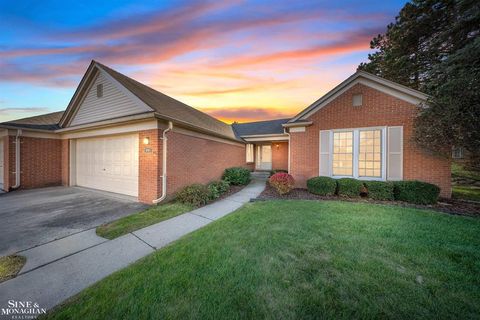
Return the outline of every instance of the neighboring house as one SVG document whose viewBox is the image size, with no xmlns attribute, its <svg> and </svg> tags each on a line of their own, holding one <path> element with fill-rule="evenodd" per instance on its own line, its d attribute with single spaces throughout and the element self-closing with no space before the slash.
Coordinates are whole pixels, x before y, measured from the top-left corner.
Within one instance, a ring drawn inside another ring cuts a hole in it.
<svg viewBox="0 0 480 320">
<path fill-rule="evenodd" d="M 241 166 L 256 170 L 285 169 L 293 175 L 298 187 L 304 187 L 308 178 L 320 175 L 381 180 L 419 179 L 440 185 L 442 196 L 450 197 L 450 160 L 432 155 L 416 147 L 412 141 L 413 121 L 419 104 L 427 98 L 424 94 L 364 72 L 357 72 L 327 94 L 293 118 L 228 125 L 94 61 L 92 61 L 65 111 L 8 122 L 0 123 L 0 184 L 0 188 L 6 190 L 54 185 L 81 186 L 133 196 L 142 202 L 160 201 L 187 184 L 204 183 L 219 178 L 226 167 Z"/>
</svg>

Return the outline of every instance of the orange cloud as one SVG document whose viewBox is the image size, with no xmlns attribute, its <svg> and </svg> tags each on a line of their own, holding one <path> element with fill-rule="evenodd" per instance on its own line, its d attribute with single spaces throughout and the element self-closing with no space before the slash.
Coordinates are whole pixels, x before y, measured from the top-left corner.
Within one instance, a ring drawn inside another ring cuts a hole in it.
<svg viewBox="0 0 480 320">
<path fill-rule="evenodd" d="M 215 108 L 198 108 L 202 111 L 205 112 L 214 117 L 228 123 L 239 122 L 248 122 L 260 120 L 266 120 L 282 118 L 290 118 L 297 113 L 292 111 L 288 112 L 283 112 L 274 107 L 270 108 L 262 108 L 247 106 L 242 107 L 234 108 L 228 108 L 226 107 L 221 109 Z"/>
</svg>

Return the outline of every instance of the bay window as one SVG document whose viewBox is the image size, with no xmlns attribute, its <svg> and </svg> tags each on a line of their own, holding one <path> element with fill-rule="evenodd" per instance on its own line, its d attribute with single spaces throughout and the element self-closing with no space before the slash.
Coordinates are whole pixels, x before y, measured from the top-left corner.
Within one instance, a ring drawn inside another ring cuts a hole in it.
<svg viewBox="0 0 480 320">
<path fill-rule="evenodd" d="M 382 180 L 386 180 L 386 127 L 376 128 L 345 129 L 339 130 L 324 130 L 320 132 L 320 175 L 327 175 L 335 177 L 349 177 L 363 179 Z"/>
</svg>

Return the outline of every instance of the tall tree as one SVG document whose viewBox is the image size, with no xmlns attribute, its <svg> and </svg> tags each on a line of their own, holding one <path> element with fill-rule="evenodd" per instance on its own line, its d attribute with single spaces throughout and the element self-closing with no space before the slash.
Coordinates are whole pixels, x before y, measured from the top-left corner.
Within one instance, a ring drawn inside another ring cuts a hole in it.
<svg viewBox="0 0 480 320">
<path fill-rule="evenodd" d="M 368 56 L 368 62 L 360 64 L 359 69 L 369 72 L 429 94 L 431 98 L 421 111 L 416 126 L 416 140 L 423 146 L 436 152 L 447 153 L 451 145 L 466 147 L 476 159 L 480 159 L 479 131 L 480 127 L 478 91 L 480 93 L 480 80 L 478 71 L 480 24 L 480 0 L 414 0 L 403 7 L 393 23 L 387 26 L 386 32 L 373 38 L 371 48 L 377 50 Z"/>
</svg>

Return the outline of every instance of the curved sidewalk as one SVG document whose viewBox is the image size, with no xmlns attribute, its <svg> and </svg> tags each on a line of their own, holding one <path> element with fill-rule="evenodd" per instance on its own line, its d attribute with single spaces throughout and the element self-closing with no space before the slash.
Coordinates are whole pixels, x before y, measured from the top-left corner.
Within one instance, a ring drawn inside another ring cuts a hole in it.
<svg viewBox="0 0 480 320">
<path fill-rule="evenodd" d="M 187 234 L 200 228 L 236 210 L 252 198 L 256 198 L 263 190 L 265 186 L 265 180 L 254 178 L 250 184 L 240 191 L 231 196 L 206 206 L 136 231 L 112 240 L 107 240 L 86 232 L 86 241 L 92 242 L 92 246 L 77 252 L 47 262 L 44 257 L 48 257 L 52 247 L 64 247 L 68 242 L 82 243 L 81 235 L 75 235 L 75 239 L 66 238 L 45 245 L 35 248 L 30 257 L 28 252 L 21 253 L 31 260 L 30 267 L 17 277 L 0 284 L 0 308 L 6 308 L 8 300 L 25 301 L 31 301 L 37 303 L 42 308 L 50 309 L 65 300 L 114 272 L 124 268 L 141 258 L 163 247 Z M 93 235 L 97 237 L 97 242 L 92 239 Z M 35 261 L 39 261 L 38 266 L 34 267 Z"/>
</svg>

